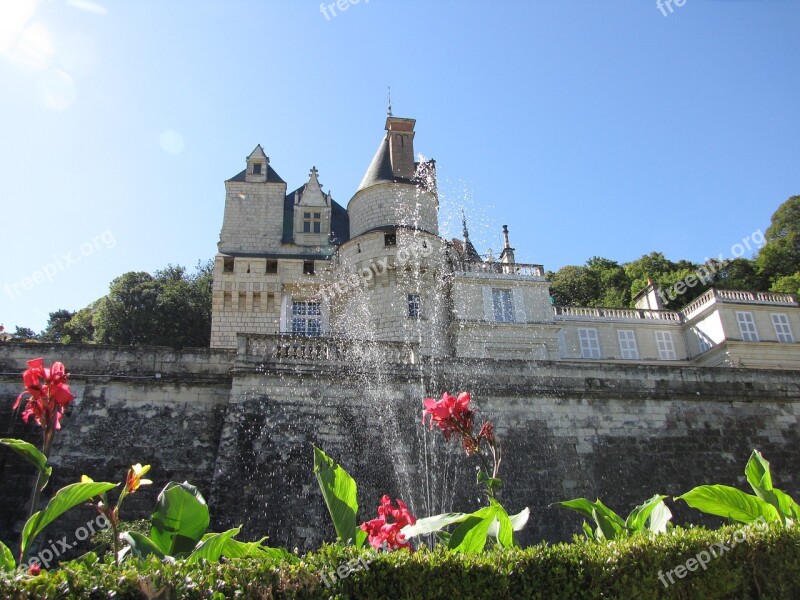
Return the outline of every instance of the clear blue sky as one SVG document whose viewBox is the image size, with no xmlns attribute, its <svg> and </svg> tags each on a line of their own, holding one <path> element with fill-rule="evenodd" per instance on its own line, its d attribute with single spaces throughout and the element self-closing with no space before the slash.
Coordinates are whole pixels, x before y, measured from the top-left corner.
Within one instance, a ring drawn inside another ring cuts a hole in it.
<svg viewBox="0 0 800 600">
<path fill-rule="evenodd" d="M 773 211 L 800 188 L 800 2 L 789 0 L 687 0 L 665 17 L 652 0 L 535 0 L 494 2 L 426 0 L 364 0 L 325 18 L 317 0 L 209 1 L 0 0 L 0 192 L 3 250 L 0 265 L 0 320 L 9 330 L 18 325 L 42 330 L 50 310 L 78 309 L 106 293 L 111 279 L 129 270 L 153 271 L 170 263 L 190 266 L 214 256 L 223 214 L 225 180 L 242 170 L 245 156 L 260 142 L 291 190 L 305 182 L 310 168 L 316 164 L 324 187 L 344 206 L 353 194 L 383 134 L 387 85 L 392 87 L 394 115 L 417 118 L 416 150 L 437 161 L 442 195 L 442 226 L 447 235 L 459 235 L 458 212 L 464 204 L 478 250 L 498 249 L 501 225 L 508 224 L 519 261 L 541 263 L 551 270 L 598 255 L 625 262 L 657 249 L 672 259 L 700 260 L 723 253 L 759 228 L 766 229 Z"/>
</svg>

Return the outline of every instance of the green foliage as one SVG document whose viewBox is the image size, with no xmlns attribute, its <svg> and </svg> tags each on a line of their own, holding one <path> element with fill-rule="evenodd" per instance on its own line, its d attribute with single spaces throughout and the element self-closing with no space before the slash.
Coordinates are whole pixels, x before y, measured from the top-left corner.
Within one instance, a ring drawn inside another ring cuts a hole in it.
<svg viewBox="0 0 800 600">
<path fill-rule="evenodd" d="M 766 243 L 756 256 L 756 264 L 762 275 L 773 282 L 782 277 L 790 276 L 800 272 L 800 196 L 793 196 L 788 199 L 776 210 L 771 219 L 771 224 L 765 233 Z"/>
<path fill-rule="evenodd" d="M 612 510 L 604 505 L 599 499 L 594 502 L 581 498 L 555 503 L 550 506 L 571 509 L 594 521 L 595 525 L 594 530 L 584 521 L 583 530 L 587 538 L 594 541 L 623 539 L 639 533 L 646 532 L 653 534 L 664 533 L 668 522 L 671 518 L 671 513 L 662 500 L 667 496 L 657 494 L 634 509 L 625 520 Z"/>
<path fill-rule="evenodd" d="M 44 510 L 34 513 L 23 527 L 20 557 L 24 558 L 32 542 L 47 526 L 66 511 L 117 486 L 113 483 L 101 482 L 84 482 L 68 485 L 60 489 L 50 501 Z"/>
<path fill-rule="evenodd" d="M 89 308 L 89 314 L 82 315 L 84 327 L 74 327 L 83 334 L 88 332 L 86 320 L 90 315 L 94 342 L 127 345 L 163 345 L 178 348 L 208 346 L 210 339 L 211 309 L 212 262 L 198 263 L 194 273 L 189 273 L 184 267 L 170 265 L 152 275 L 144 272 L 132 272 L 126 273 L 112 281 L 108 294 Z M 80 312 L 64 326 L 67 334 Z M 78 341 L 75 336 L 65 334 L 64 338 L 70 341 Z"/>
<path fill-rule="evenodd" d="M 331 516 L 339 541 L 346 544 L 354 543 L 358 548 L 363 544 L 367 536 L 366 532 L 357 527 L 356 520 L 358 511 L 357 488 L 355 481 L 341 466 L 337 464 L 320 449 L 314 446 L 314 472 Z"/>
<path fill-rule="evenodd" d="M 4 543 L 0 542 L 0 571 L 9 571 L 14 570 L 16 566 L 16 562 L 13 555 L 11 551 Z"/>
<path fill-rule="evenodd" d="M 745 468 L 745 474 L 748 482 L 756 495 L 751 495 L 734 488 L 723 485 L 705 485 L 696 487 L 676 499 L 685 501 L 691 506 L 706 513 L 726 518 L 735 522 L 750 524 L 756 522 L 780 522 L 787 526 L 793 524 L 800 516 L 800 506 L 787 494 L 773 486 L 769 464 L 758 451 L 754 449 Z"/>
<path fill-rule="evenodd" d="M 774 292 L 800 295 L 800 272 L 790 275 L 776 278 L 770 287 L 770 291 Z"/>
<path fill-rule="evenodd" d="M 37 337 L 35 333 L 32 329 L 25 327 L 21 327 L 17 326 L 13 335 L 11 339 L 18 342 L 31 341 L 35 340 Z"/>
<path fill-rule="evenodd" d="M 187 482 L 181 483 L 169 482 L 158 496 L 157 503 L 151 518 L 152 525 L 150 538 L 163 554 L 170 556 L 182 556 L 192 552 L 205 534 L 209 524 L 209 512 L 205 501 L 197 488 Z"/>
<path fill-rule="evenodd" d="M 38 489 L 42 491 L 46 486 L 52 473 L 52 467 L 47 465 L 47 457 L 33 445 L 23 440 L 8 438 L 2 438 L 0 443 L 8 447 L 16 452 L 32 463 L 36 467 L 40 473 Z"/>
<path fill-rule="evenodd" d="M 62 569 L 44 572 L 36 577 L 0 572 L 0 597 L 15 598 L 102 598 L 221 599 L 227 598 L 318 599 L 368 599 L 429 600 L 442 598 L 515 600 L 521 598 L 540 600 L 632 598 L 648 599 L 763 598 L 800 598 L 800 529 L 773 527 L 754 535 L 740 526 L 728 526 L 714 532 L 703 529 L 673 529 L 669 534 L 653 537 L 640 535 L 605 544 L 582 541 L 549 545 L 544 543 L 524 549 L 497 549 L 477 554 L 457 554 L 440 547 L 430 551 L 380 553 L 351 546 L 329 545 L 292 562 L 274 558 L 236 559 L 217 564 L 160 561 L 154 558 L 130 560 L 117 569 L 111 563 L 85 559 L 64 564 Z M 698 568 L 665 587 L 660 577 L 712 547 L 719 552 L 704 569 Z M 330 576 L 339 567 L 360 559 L 367 565 L 343 578 Z M 747 532 L 746 542 L 737 543 L 743 529 Z M 719 544 L 730 549 L 720 553 Z"/>
</svg>

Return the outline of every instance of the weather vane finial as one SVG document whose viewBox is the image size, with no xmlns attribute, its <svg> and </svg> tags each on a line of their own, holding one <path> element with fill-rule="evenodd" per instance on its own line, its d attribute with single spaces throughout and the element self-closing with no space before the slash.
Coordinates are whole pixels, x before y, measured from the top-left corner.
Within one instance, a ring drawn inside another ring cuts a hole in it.
<svg viewBox="0 0 800 600">
<path fill-rule="evenodd" d="M 387 113 L 388 117 L 392 117 L 393 115 L 392 111 L 391 94 L 391 88 L 392 87 L 388 86 L 388 104 Z"/>
</svg>

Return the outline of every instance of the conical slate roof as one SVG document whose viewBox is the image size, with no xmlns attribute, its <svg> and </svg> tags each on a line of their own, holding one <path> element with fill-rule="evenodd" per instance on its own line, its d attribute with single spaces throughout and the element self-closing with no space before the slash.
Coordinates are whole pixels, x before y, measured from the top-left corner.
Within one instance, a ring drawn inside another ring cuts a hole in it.
<svg viewBox="0 0 800 600">
<path fill-rule="evenodd" d="M 366 173 L 359 186 L 358 191 L 379 183 L 388 182 L 392 182 L 396 180 L 393 172 L 390 153 L 388 136 L 385 136 L 382 141 Z"/>
</svg>

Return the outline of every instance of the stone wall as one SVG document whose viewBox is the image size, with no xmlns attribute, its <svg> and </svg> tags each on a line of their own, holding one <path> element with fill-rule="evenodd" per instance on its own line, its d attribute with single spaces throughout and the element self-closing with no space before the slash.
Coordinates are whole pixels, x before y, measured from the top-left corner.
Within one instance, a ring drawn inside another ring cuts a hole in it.
<svg viewBox="0 0 800 600">
<path fill-rule="evenodd" d="M 312 471 L 312 448 L 315 443 L 342 464 L 359 481 L 360 519 L 373 518 L 382 493 L 406 500 L 419 517 L 443 510 L 469 510 L 478 507 L 480 496 L 474 484 L 474 465 L 453 442 L 444 444 L 438 431 L 430 432 L 420 424 L 422 398 L 445 391 L 471 390 L 479 417 L 493 420 L 504 446 L 502 499 L 511 511 L 531 507 L 531 521 L 522 536 L 523 543 L 566 539 L 579 530 L 580 519 L 565 511 L 547 508 L 552 502 L 580 496 L 599 498 L 622 513 L 656 493 L 677 495 L 701 483 L 718 482 L 745 488 L 743 468 L 751 450 L 758 447 L 772 464 L 776 486 L 800 497 L 800 374 L 790 371 L 686 368 L 537 361 L 455 359 L 403 365 L 382 363 L 378 358 L 346 361 L 243 355 L 236 357 L 232 351 L 141 349 L 0 344 L 0 399 L 9 409 L 20 388 L 19 375 L 27 358 L 61 359 L 67 365 L 79 400 L 68 412 L 52 453 L 55 476 L 50 492 L 86 473 L 98 480 L 120 481 L 130 462 L 150 463 L 156 485 L 131 497 L 123 512 L 129 516 L 147 516 L 162 485 L 171 479 L 195 482 L 209 501 L 215 529 L 244 524 L 247 538 L 269 535 L 272 544 L 310 549 L 334 534 Z M 10 451 L 0 450 L 3 483 L 0 538 L 11 541 L 20 529 L 32 475 L 31 469 Z M 4 435 L 35 437 L 36 430 L 12 419 L 10 410 L 0 410 Z M 57 524 L 58 531 L 70 532 L 93 516 L 81 507 Z M 676 522 L 703 522 L 699 514 L 676 503 Z"/>
</svg>

